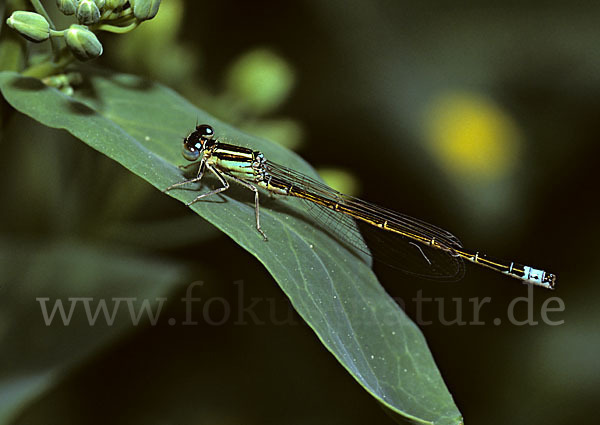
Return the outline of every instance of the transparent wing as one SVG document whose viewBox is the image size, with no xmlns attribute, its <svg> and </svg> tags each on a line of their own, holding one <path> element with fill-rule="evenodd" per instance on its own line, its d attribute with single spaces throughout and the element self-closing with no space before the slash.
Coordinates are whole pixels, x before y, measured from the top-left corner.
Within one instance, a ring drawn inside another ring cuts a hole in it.
<svg viewBox="0 0 600 425">
<path fill-rule="evenodd" d="M 391 231 L 387 231 L 320 204 L 301 198 L 310 215 L 322 228 L 347 245 L 371 256 L 376 259 L 408 274 L 436 280 L 452 281 L 460 279 L 464 273 L 464 264 L 461 258 L 452 254 L 452 251 L 438 249 Z M 454 235 L 440 228 L 409 216 L 376 205 L 348 195 L 343 194 L 318 181 L 286 167 L 267 161 L 265 167 L 269 174 L 305 191 L 315 194 L 332 204 L 336 203 L 348 206 L 364 215 L 380 221 L 386 220 L 405 232 L 418 235 L 429 240 L 433 239 L 448 248 L 461 248 L 462 244 Z"/>
</svg>

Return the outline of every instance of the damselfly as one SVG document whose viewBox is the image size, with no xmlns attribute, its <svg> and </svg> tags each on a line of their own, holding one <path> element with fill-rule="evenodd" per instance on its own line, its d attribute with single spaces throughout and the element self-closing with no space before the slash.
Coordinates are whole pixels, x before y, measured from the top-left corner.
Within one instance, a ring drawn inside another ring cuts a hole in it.
<svg viewBox="0 0 600 425">
<path fill-rule="evenodd" d="M 228 179 L 254 191 L 254 200 L 256 229 L 267 242 L 267 237 L 260 224 L 259 187 L 274 194 L 295 197 L 305 201 L 315 217 L 323 223 L 326 230 L 331 231 L 345 242 L 362 251 L 371 253 L 364 242 L 357 223 L 376 230 L 385 241 L 397 255 L 384 261 L 408 273 L 436 279 L 456 279 L 462 275 L 465 260 L 494 270 L 528 283 L 554 289 L 556 275 L 514 262 L 495 259 L 479 252 L 465 249 L 457 238 L 450 233 L 430 224 L 336 191 L 328 186 L 299 172 L 267 160 L 261 152 L 218 141 L 210 125 L 198 125 L 183 141 L 183 157 L 199 165 L 196 177 L 172 185 L 164 190 L 165 192 L 184 185 L 200 181 L 208 169 L 219 180 L 221 187 L 201 194 L 186 204 L 190 205 L 206 197 L 226 191 L 229 187 Z"/>
</svg>

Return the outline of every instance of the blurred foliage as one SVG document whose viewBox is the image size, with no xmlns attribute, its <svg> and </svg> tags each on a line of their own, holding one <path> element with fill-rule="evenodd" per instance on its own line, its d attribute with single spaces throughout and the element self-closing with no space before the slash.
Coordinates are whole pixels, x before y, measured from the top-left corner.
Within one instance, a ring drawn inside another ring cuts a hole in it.
<svg viewBox="0 0 600 425">
<path fill-rule="evenodd" d="M 337 168 L 323 167 L 318 169 L 319 174 L 326 183 L 331 187 L 340 192 L 351 195 L 356 195 L 359 191 L 360 184 L 356 178 L 352 173 Z"/>
<path fill-rule="evenodd" d="M 129 37 L 106 37 L 104 66 L 162 80 L 205 109 L 247 131 L 278 141 L 295 140 L 291 145 L 317 167 L 337 166 L 352 173 L 366 199 L 433 222 L 461 236 L 463 243 L 496 255 L 545 267 L 559 276 L 556 294 L 534 293 L 535 312 L 549 296 L 560 296 L 567 305 L 563 326 L 492 325 L 515 297 L 526 295 L 526 288 L 471 266 L 461 284 L 443 286 L 407 280 L 384 268 L 376 269 L 392 295 L 407 300 L 406 310 L 413 318 L 418 312 L 410 301 L 420 289 L 424 296 L 446 300 L 491 297 L 493 302 L 482 313 L 483 326 L 443 326 L 433 304 L 419 313 L 434 320 L 422 329 L 467 424 L 590 423 L 600 391 L 598 360 L 600 341 L 592 325 L 598 321 L 596 271 L 597 251 L 590 244 L 600 232 L 595 202 L 600 100 L 599 7 L 593 3 L 575 5 L 558 2 L 411 2 L 368 1 L 354 2 L 198 2 L 164 1 L 155 25 L 142 26 Z M 17 423 L 56 422 L 157 421 L 243 423 L 392 423 L 301 326 L 196 327 L 176 330 L 166 327 L 131 330 L 128 339 L 111 338 L 105 348 L 60 379 L 59 386 L 31 404 Z M 244 278 L 248 297 L 278 296 L 269 277 L 249 256 L 222 239 L 211 239 L 210 255 L 195 240 L 161 248 L 162 233 L 136 228 L 141 220 L 156 223 L 187 219 L 184 207 L 149 190 L 127 173 L 58 132 L 45 130 L 12 115 L 3 104 L 0 167 L 4 180 L 2 238 L 41 254 L 56 239 L 81 238 L 97 246 L 81 254 L 98 253 L 102 261 L 118 261 L 103 250 L 108 242 L 142 254 L 130 267 L 145 263 L 148 255 L 177 270 L 182 261 L 190 274 L 211 282 L 203 295 L 237 296 L 227 283 Z M 277 103 L 277 109 L 254 115 L 228 87 L 228 71 L 245 56 L 266 50 L 286 62 L 295 82 L 287 100 Z M 139 185 L 140 199 L 117 197 L 122 185 Z M 115 228 L 130 227 L 130 239 L 114 241 Z M 12 64 L 20 62 L 18 50 L 10 50 Z M 231 266 L 244 264 L 243 276 Z M 0 281 L 0 298 L 7 292 Z M 0 331 L 7 328 L 4 314 Z"/>
<path fill-rule="evenodd" d="M 230 95 L 243 100 L 247 108 L 255 113 L 260 114 L 271 111 L 280 106 L 289 95 L 294 82 L 294 78 L 290 66 L 276 55 L 266 49 L 260 49 L 249 52 L 232 64 L 227 76 L 227 89 Z"/>
<path fill-rule="evenodd" d="M 202 58 L 201 51 L 193 52 L 193 46 L 189 43 L 179 41 L 180 23 L 183 19 L 184 7 L 182 1 L 168 1 L 161 3 L 160 12 L 153 20 L 151 25 L 143 25 L 127 36 L 118 41 L 118 48 L 112 48 L 106 52 L 112 60 L 127 69 L 134 70 L 139 74 L 147 73 L 155 79 L 159 79 L 169 85 L 181 85 L 193 77 L 198 67 L 198 63 Z"/>
</svg>

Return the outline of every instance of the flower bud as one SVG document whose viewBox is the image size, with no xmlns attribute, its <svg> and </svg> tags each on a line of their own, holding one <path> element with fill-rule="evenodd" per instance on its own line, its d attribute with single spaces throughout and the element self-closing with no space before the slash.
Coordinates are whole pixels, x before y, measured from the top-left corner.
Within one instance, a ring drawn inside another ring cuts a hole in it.
<svg viewBox="0 0 600 425">
<path fill-rule="evenodd" d="M 47 40 L 49 37 L 49 30 L 50 32 L 49 24 L 44 17 L 34 12 L 20 11 L 15 11 L 6 21 L 7 25 L 18 32 L 27 39 L 33 42 L 41 42 Z"/>
<path fill-rule="evenodd" d="M 56 0 L 57 8 L 65 15 L 71 15 L 75 14 L 77 6 L 77 0 Z"/>
<path fill-rule="evenodd" d="M 80 24 L 87 25 L 92 25 L 98 23 L 100 19 L 100 11 L 98 7 L 92 0 L 81 0 L 77 8 L 76 13 L 76 17 Z"/>
<path fill-rule="evenodd" d="M 105 5 L 106 4 L 106 0 L 93 0 L 96 5 L 99 8 L 97 9 L 102 9 Z"/>
<path fill-rule="evenodd" d="M 99 57 L 103 51 L 102 45 L 94 33 L 89 30 L 84 26 L 73 24 L 66 32 L 64 37 L 67 45 L 73 54 L 80 60 L 85 61 Z"/>
<path fill-rule="evenodd" d="M 136 0 L 133 4 L 133 8 L 134 16 L 140 20 L 147 20 L 151 19 L 155 17 L 158 11 L 160 4 L 160 0 Z"/>
</svg>

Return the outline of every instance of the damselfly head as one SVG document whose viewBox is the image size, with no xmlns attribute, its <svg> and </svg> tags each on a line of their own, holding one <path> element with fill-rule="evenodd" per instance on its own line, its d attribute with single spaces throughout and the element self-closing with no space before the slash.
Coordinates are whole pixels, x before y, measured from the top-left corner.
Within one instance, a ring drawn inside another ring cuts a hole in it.
<svg viewBox="0 0 600 425">
<path fill-rule="evenodd" d="M 183 151 L 182 151 L 184 158 L 190 161 L 194 161 L 198 159 L 204 150 L 210 147 L 215 143 L 212 140 L 214 136 L 214 131 L 212 127 L 204 124 L 205 125 L 197 125 L 195 130 L 188 135 L 183 141 Z"/>
</svg>

